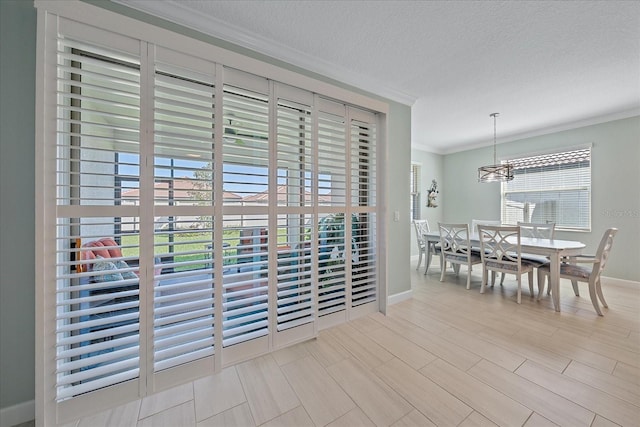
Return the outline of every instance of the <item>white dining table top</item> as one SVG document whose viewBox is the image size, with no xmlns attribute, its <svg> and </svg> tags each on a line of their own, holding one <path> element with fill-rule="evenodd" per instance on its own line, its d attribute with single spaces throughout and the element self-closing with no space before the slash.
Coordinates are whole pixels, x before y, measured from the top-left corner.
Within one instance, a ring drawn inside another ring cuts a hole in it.
<svg viewBox="0 0 640 427">
<path fill-rule="evenodd" d="M 579 241 L 552 239 L 521 237 L 521 246 L 527 250 L 537 248 L 545 252 L 554 251 L 578 250 L 583 249 L 587 246 Z M 425 238 L 430 241 L 439 241 L 440 237 L 439 232 L 429 232 L 424 234 Z M 480 239 L 478 233 L 474 233 L 469 236 L 470 243 L 479 243 Z"/>
</svg>

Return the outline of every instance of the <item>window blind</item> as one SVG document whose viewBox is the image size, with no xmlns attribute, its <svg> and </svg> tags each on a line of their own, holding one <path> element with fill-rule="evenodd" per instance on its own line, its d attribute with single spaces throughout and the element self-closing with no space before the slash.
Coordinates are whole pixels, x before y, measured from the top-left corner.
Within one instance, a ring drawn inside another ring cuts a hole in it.
<svg viewBox="0 0 640 427">
<path fill-rule="evenodd" d="M 214 309 L 213 212 L 213 164 L 215 107 L 214 64 L 162 49 L 157 49 L 154 80 L 154 308 L 154 370 L 159 371 L 214 355 Z M 189 68 L 171 64 L 191 64 Z M 171 63 L 163 62 L 166 57 Z"/>
<path fill-rule="evenodd" d="M 420 208 L 420 190 L 419 186 L 420 172 L 420 166 L 412 163 L 410 174 L 410 193 L 411 199 L 410 204 L 411 220 L 417 220 L 421 219 Z"/>
<path fill-rule="evenodd" d="M 138 57 L 67 38 L 58 43 L 57 60 L 57 163 L 56 278 L 56 400 L 61 401 L 94 390 L 138 378 L 140 367 L 139 281 L 136 266 L 139 247 L 135 229 L 139 219 L 137 208 L 126 204 L 124 194 L 139 185 L 140 67 Z M 106 237 L 111 240 L 101 243 L 91 244 Z"/>
<path fill-rule="evenodd" d="M 376 139 L 376 128 L 373 115 L 368 113 L 351 109 L 351 115 L 356 117 L 351 120 L 350 154 L 351 164 L 351 199 L 353 208 L 357 213 L 353 215 L 351 227 L 352 233 L 351 266 L 351 303 L 353 307 L 371 302 L 376 300 L 377 280 L 376 235 L 376 219 L 375 210 L 376 200 L 377 160 L 375 143 Z"/>
<path fill-rule="evenodd" d="M 518 221 L 529 222 L 555 222 L 558 228 L 581 230 L 589 230 L 591 215 L 591 150 L 588 148 L 520 158 L 509 161 L 514 166 L 514 180 L 503 184 L 502 189 L 502 222 L 515 225 Z"/>
</svg>

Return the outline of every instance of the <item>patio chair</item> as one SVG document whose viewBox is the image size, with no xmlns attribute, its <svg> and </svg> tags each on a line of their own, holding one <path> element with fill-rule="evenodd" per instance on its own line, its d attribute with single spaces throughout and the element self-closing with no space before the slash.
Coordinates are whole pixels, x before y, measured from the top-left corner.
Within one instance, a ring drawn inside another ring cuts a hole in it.
<svg viewBox="0 0 640 427">
<path fill-rule="evenodd" d="M 601 287 L 601 275 L 607 263 L 614 238 L 618 230 L 615 228 L 610 228 L 604 232 L 595 256 L 583 255 L 568 258 L 560 264 L 560 278 L 570 279 L 575 295 L 579 297 L 578 281 L 587 282 L 589 287 L 590 298 L 595 310 L 599 316 L 603 316 L 602 312 L 599 305 L 599 300 L 606 309 L 608 306 L 603 295 Z M 538 298 L 539 300 L 543 292 L 547 277 L 550 273 L 550 265 L 547 264 L 538 268 L 538 287 L 539 289 Z M 590 264 L 591 268 L 578 264 Z"/>
</svg>

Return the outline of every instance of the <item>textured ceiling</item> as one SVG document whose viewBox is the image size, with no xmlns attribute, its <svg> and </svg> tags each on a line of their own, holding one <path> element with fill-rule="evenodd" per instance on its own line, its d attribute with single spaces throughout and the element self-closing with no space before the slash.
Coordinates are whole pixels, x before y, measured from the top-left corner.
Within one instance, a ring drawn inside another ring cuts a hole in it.
<svg viewBox="0 0 640 427">
<path fill-rule="evenodd" d="M 492 143 L 493 123 L 489 113 L 498 112 L 498 142 L 607 120 L 640 114 L 640 1 L 315 1 L 113 0 L 126 5 L 252 49 L 293 64 L 412 106 L 412 146 L 439 153 L 448 153 Z"/>
</svg>

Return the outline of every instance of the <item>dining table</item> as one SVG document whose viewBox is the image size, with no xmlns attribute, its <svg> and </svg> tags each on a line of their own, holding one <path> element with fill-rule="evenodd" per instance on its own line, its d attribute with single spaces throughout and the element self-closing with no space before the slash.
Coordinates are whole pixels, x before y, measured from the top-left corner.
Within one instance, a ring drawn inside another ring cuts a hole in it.
<svg viewBox="0 0 640 427">
<path fill-rule="evenodd" d="M 549 285 L 551 290 L 551 295 L 555 311 L 560 313 L 559 287 L 560 275 L 560 264 L 563 257 L 567 257 L 580 255 L 586 246 L 584 243 L 577 241 L 526 237 L 521 237 L 521 247 L 522 253 L 532 254 L 545 256 L 549 259 L 550 265 Z M 428 270 L 434 248 L 440 241 L 440 232 L 428 232 L 423 235 L 426 245 L 426 263 L 424 275 L 426 275 Z M 480 248 L 480 239 L 478 233 L 472 233 L 469 237 L 469 242 L 472 247 Z"/>
</svg>

